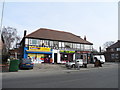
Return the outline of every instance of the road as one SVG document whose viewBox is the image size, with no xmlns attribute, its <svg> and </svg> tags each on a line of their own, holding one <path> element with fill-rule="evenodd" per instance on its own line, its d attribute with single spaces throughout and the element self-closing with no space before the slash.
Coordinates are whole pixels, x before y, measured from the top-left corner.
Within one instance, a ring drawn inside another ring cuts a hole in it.
<svg viewBox="0 0 120 90">
<path fill-rule="evenodd" d="M 25 71 L 17 72 L 3 73 L 2 86 L 2 88 L 118 88 L 118 64 L 112 64 L 108 65 L 98 68 L 90 68 L 78 70 L 64 70 L 48 71 L 44 72 L 42 71 Z"/>
</svg>

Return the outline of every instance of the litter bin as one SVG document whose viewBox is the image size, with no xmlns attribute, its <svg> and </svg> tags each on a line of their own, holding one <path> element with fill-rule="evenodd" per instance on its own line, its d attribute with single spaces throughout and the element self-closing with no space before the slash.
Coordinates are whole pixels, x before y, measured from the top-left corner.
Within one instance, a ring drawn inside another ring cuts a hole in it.
<svg viewBox="0 0 120 90">
<path fill-rule="evenodd" d="M 10 72 L 14 72 L 18 71 L 19 67 L 19 60 L 15 59 L 16 60 L 10 60 L 9 70 Z"/>
</svg>

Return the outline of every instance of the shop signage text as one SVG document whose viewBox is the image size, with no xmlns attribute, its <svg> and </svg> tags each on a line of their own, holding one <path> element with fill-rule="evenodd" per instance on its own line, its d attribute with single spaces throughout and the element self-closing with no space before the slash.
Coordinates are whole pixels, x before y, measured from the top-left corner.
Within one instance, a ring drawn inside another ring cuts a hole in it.
<svg viewBox="0 0 120 90">
<path fill-rule="evenodd" d="M 90 53 L 90 51 L 77 51 L 77 53 Z"/>
<path fill-rule="evenodd" d="M 51 50 L 51 48 L 43 47 L 31 46 L 29 46 L 29 50 L 36 51 L 43 51 L 50 52 Z"/>
<path fill-rule="evenodd" d="M 67 51 L 61 50 L 60 53 L 75 53 L 75 51 Z"/>
</svg>

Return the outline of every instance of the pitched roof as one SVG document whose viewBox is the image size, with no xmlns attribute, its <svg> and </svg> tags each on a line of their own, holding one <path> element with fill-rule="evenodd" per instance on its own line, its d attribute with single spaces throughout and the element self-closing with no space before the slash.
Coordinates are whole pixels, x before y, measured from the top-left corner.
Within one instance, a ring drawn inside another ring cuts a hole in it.
<svg viewBox="0 0 120 90">
<path fill-rule="evenodd" d="M 119 47 L 120 49 L 120 40 L 117 41 L 117 42 L 107 48 L 118 48 Z"/>
<path fill-rule="evenodd" d="M 86 44 L 93 45 L 93 44 L 89 42 L 84 40 L 81 38 L 80 37 L 80 36 L 75 35 L 69 32 L 60 31 L 43 28 L 41 28 L 35 31 L 30 34 L 29 34 L 24 37 L 31 38 L 38 38 L 42 39 L 55 40 L 62 41 L 73 42 L 77 43 Z"/>
</svg>

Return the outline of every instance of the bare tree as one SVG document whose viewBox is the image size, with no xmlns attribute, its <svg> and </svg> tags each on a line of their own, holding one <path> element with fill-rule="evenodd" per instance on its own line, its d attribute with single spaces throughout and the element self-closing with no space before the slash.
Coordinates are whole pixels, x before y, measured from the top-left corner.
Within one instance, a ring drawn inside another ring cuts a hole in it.
<svg viewBox="0 0 120 90">
<path fill-rule="evenodd" d="M 9 50 L 13 48 L 14 45 L 20 41 L 20 36 L 17 35 L 17 30 L 15 28 L 9 27 L 5 28 L 7 27 L 3 27 L 1 34 L 3 38 L 4 42 L 4 45 L 5 49 L 4 47 L 2 52 L 5 56 L 7 54 Z"/>
<path fill-rule="evenodd" d="M 97 49 L 94 49 L 93 47 L 92 53 L 98 53 Z"/>
<path fill-rule="evenodd" d="M 107 48 L 115 43 L 114 41 L 108 41 L 104 43 L 103 46 L 103 51 L 106 51 L 106 47 Z"/>
</svg>

